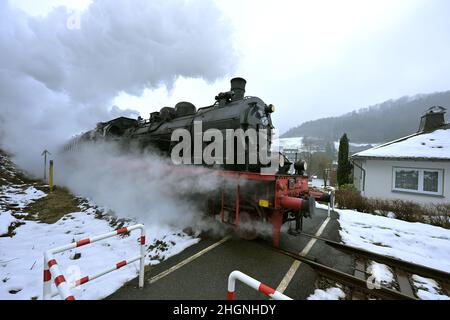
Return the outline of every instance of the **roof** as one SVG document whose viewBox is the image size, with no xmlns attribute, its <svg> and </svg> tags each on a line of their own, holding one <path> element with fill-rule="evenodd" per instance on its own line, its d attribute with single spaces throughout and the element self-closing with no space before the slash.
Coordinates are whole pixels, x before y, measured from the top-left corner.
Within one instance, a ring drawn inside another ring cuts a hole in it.
<svg viewBox="0 0 450 320">
<path fill-rule="evenodd" d="M 447 125 L 444 129 L 439 129 L 429 133 L 418 133 L 396 140 L 375 147 L 352 155 L 352 158 L 376 158 L 399 159 L 407 159 L 442 160 L 450 160 L 450 129 Z"/>
</svg>

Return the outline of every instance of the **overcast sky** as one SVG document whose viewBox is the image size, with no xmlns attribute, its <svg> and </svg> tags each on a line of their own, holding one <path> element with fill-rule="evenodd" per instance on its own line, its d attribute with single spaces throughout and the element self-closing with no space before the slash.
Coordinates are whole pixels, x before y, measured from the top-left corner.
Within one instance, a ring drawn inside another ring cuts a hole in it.
<svg viewBox="0 0 450 320">
<path fill-rule="evenodd" d="M 273 123 L 282 132 L 305 121 L 328 116 L 334 116 L 401 96 L 450 90 L 450 0 L 375 0 L 305 1 L 217 0 L 217 5 L 222 13 L 224 22 L 231 25 L 234 44 L 229 48 L 229 55 L 233 62 L 228 70 L 218 80 L 203 80 L 199 74 L 197 79 L 179 77 L 172 88 L 160 87 L 137 92 L 138 96 L 122 93 L 113 100 L 122 109 L 137 109 L 144 117 L 166 105 L 171 106 L 182 100 L 192 101 L 198 108 L 213 103 L 215 94 L 229 89 L 229 79 L 234 76 L 247 78 L 247 94 L 257 96 L 277 107 Z M 90 4 L 90 0 L 10 0 L 10 4 L 25 11 L 31 15 L 47 15 L 53 8 L 62 5 L 79 10 L 85 10 Z M 223 35 L 217 34 L 219 40 Z"/>
</svg>

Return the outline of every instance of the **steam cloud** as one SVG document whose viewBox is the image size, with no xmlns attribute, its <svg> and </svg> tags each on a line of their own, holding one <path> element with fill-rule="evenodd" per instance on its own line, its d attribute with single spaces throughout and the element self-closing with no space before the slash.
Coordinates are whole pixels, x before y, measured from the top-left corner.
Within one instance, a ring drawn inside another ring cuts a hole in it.
<svg viewBox="0 0 450 320">
<path fill-rule="evenodd" d="M 180 227 L 201 223 L 199 213 L 205 209 L 205 195 L 223 186 L 226 181 L 221 180 L 214 172 L 203 168 L 183 168 L 175 171 L 169 158 L 161 158 L 154 153 L 138 150 L 124 153 L 119 146 L 113 143 L 92 144 L 88 143 L 80 147 L 75 154 L 61 154 L 56 160 L 59 164 L 56 173 L 60 183 L 68 186 L 76 193 L 91 199 L 114 210 L 118 216 L 128 218 L 139 218 L 140 222 L 152 224 L 168 224 Z M 208 227 L 199 225 L 200 230 Z"/>
<path fill-rule="evenodd" d="M 209 82 L 233 72 L 234 54 L 231 50 L 231 28 L 212 1 L 152 0 L 96 0 L 86 10 L 75 16 L 62 7 L 56 9 L 44 17 L 32 17 L 12 8 L 7 1 L 0 1 L 0 147 L 13 154 L 16 164 L 38 177 L 42 174 L 41 152 L 46 149 L 55 154 L 58 147 L 73 135 L 94 127 L 97 122 L 108 120 L 121 115 L 138 115 L 132 110 L 123 110 L 111 105 L 114 97 L 121 92 L 138 95 L 146 88 L 154 88 L 164 85 L 170 89 L 178 76 L 202 78 Z M 115 166 L 122 157 L 113 152 L 110 156 L 103 152 L 103 163 L 96 160 L 72 163 L 77 171 L 76 176 L 59 170 L 59 179 L 76 192 L 100 200 L 102 204 L 123 212 L 142 211 L 149 204 L 162 207 L 165 200 L 150 196 L 161 183 L 149 184 L 133 174 L 121 177 L 115 185 L 106 175 L 114 175 Z M 126 158 L 127 162 L 137 166 L 136 160 L 146 164 L 153 158 L 148 156 L 137 159 Z M 90 188 L 80 181 L 92 179 L 95 168 L 96 188 Z M 68 28 L 71 19 L 78 19 L 73 28 Z M 134 194 L 135 190 L 145 190 L 145 195 L 141 192 Z M 150 175 L 154 179 L 164 178 L 157 175 Z M 81 163 L 88 163 L 89 167 L 83 167 Z M 137 206 L 123 207 L 132 203 Z M 77 161 L 86 157 L 79 156 Z"/>
</svg>

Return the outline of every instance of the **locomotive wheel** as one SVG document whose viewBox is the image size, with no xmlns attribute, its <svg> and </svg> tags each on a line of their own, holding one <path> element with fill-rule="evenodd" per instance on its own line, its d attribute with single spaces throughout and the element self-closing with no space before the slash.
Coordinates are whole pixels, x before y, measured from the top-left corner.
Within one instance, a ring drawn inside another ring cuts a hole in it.
<svg viewBox="0 0 450 320">
<path fill-rule="evenodd" d="M 258 235 L 257 224 L 258 220 L 258 216 L 256 214 L 252 214 L 247 211 L 243 210 L 242 210 L 239 215 L 239 221 L 238 225 L 235 230 L 237 234 L 241 239 L 248 240 L 252 240 L 256 239 Z"/>
</svg>

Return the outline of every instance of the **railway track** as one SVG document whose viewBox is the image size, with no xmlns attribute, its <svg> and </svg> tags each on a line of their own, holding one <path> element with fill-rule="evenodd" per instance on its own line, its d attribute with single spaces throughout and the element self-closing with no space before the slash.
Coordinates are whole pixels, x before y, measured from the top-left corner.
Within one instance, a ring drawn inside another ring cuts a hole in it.
<svg viewBox="0 0 450 320">
<path fill-rule="evenodd" d="M 435 280 L 439 285 L 446 295 L 450 295 L 450 273 L 420 265 L 403 261 L 395 258 L 378 254 L 368 251 L 343 244 L 302 232 L 301 235 L 319 240 L 336 249 L 351 255 L 355 257 L 355 265 L 353 274 L 346 273 L 318 262 L 313 258 L 306 257 L 298 253 L 264 244 L 271 249 L 308 265 L 315 270 L 318 275 L 346 286 L 351 289 L 351 299 L 358 300 L 370 298 L 376 298 L 392 300 L 418 300 L 411 276 L 416 275 Z M 370 278 L 372 274 L 366 273 L 366 269 L 371 261 L 386 265 L 391 269 L 394 276 L 395 283 L 391 284 L 377 283 L 376 286 Z"/>
</svg>

